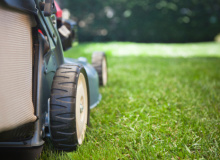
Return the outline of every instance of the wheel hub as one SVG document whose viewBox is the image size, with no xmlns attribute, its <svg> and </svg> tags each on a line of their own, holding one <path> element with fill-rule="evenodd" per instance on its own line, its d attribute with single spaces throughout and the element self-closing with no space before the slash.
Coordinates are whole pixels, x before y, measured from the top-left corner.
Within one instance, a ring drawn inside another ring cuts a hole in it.
<svg viewBox="0 0 220 160">
<path fill-rule="evenodd" d="M 84 75 L 81 73 L 80 73 L 77 85 L 76 103 L 76 124 L 77 134 L 78 144 L 82 144 L 83 141 L 85 137 L 86 128 L 87 122 L 88 108 L 87 87 Z"/>
<path fill-rule="evenodd" d="M 82 113 L 84 108 L 82 104 L 80 104 L 80 113 Z"/>
</svg>

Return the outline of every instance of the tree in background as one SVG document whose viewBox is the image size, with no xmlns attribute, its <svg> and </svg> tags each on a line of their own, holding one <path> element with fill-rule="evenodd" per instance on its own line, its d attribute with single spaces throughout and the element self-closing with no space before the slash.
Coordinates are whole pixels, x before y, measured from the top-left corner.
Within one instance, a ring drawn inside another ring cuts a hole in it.
<svg viewBox="0 0 220 160">
<path fill-rule="evenodd" d="M 179 0 L 137 0 L 133 1 L 129 0 L 111 0 L 107 1 L 99 0 L 65 0 L 60 7 L 69 9 L 71 13 L 77 21 L 79 26 L 79 41 L 124 41 L 147 42 L 183 42 L 206 41 L 212 41 L 217 34 L 220 33 L 220 0 L 191 0 L 187 1 Z"/>
</svg>

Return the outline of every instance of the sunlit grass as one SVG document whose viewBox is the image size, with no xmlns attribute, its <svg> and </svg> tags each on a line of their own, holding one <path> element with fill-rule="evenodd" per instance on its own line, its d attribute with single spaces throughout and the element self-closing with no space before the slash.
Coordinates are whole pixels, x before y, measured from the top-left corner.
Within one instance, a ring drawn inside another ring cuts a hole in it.
<svg viewBox="0 0 220 160">
<path fill-rule="evenodd" d="M 196 43 L 174 44 L 160 44 L 156 43 L 148 44 L 141 43 L 123 42 L 110 42 L 108 43 L 88 43 L 80 44 L 80 47 L 77 47 L 73 50 L 77 53 L 82 53 L 86 55 L 90 55 L 92 51 L 101 50 L 105 51 L 108 54 L 114 56 L 150 56 L 169 57 L 182 57 L 203 56 L 215 56 L 219 57 L 220 43 L 215 42 L 205 43 Z M 66 52 L 67 57 L 69 55 L 67 54 L 72 54 L 72 50 L 70 50 Z"/>
<path fill-rule="evenodd" d="M 66 52 L 64 56 L 75 58 L 81 56 L 86 56 L 91 62 L 91 53 L 96 50 L 102 50 L 108 53 L 109 79 L 108 86 L 100 89 L 103 98 L 100 104 L 95 108 L 91 110 L 91 126 L 88 130 L 85 143 L 74 152 L 66 153 L 60 153 L 52 152 L 49 145 L 46 145 L 43 153 L 41 159 L 220 159 L 220 151 L 219 147 L 220 141 L 220 57 L 220 44 L 216 43 L 169 44 L 146 44 L 124 43 L 113 42 L 111 43 L 89 43 L 81 44 Z"/>
</svg>

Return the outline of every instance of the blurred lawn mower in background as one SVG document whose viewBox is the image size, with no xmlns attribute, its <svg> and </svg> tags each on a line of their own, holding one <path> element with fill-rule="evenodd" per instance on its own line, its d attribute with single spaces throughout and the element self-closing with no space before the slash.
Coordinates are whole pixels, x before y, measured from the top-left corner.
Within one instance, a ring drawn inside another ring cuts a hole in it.
<svg viewBox="0 0 220 160">
<path fill-rule="evenodd" d="M 100 102 L 101 98 L 99 91 L 99 85 L 105 86 L 107 83 L 107 64 L 105 52 L 95 52 L 92 56 L 92 65 L 88 64 L 86 58 L 81 57 L 77 59 L 64 58 L 63 51 L 71 47 L 72 42 L 75 37 L 75 23 L 71 21 L 62 21 L 58 11 L 57 13 L 53 0 L 0 0 L 0 86 L 0 152 L 9 153 L 13 151 L 28 153 L 32 149 L 36 149 L 38 155 L 41 151 L 46 137 L 50 139 L 55 149 L 66 151 L 72 151 L 84 141 L 87 125 L 89 125 L 90 109 L 96 106 Z M 12 154 L 8 154 L 8 158 Z"/>
</svg>

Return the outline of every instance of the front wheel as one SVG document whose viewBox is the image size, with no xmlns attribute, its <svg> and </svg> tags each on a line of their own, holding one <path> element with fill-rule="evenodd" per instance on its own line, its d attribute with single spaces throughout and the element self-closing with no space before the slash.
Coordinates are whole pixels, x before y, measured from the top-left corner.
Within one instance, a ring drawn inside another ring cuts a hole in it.
<svg viewBox="0 0 220 160">
<path fill-rule="evenodd" d="M 87 75 L 85 69 L 81 66 L 77 65 L 65 64 L 59 67 L 55 74 L 53 82 L 51 91 L 50 108 L 50 123 L 51 139 L 53 144 L 55 148 L 59 150 L 70 151 L 75 150 L 77 146 L 82 144 L 85 137 L 86 128 L 89 123 L 89 116 L 90 112 L 89 103 L 89 89 Z"/>
</svg>

